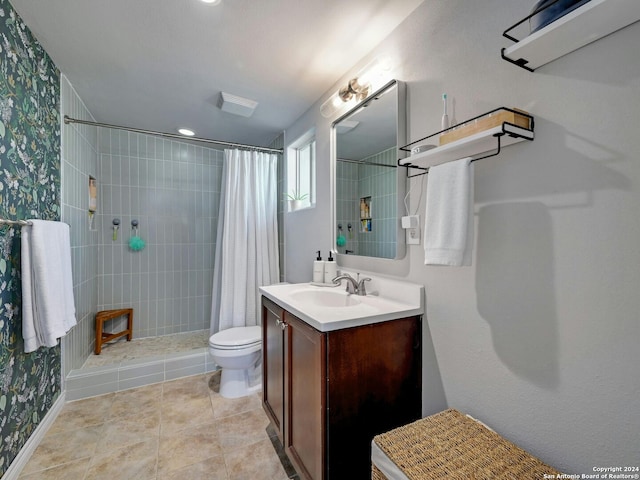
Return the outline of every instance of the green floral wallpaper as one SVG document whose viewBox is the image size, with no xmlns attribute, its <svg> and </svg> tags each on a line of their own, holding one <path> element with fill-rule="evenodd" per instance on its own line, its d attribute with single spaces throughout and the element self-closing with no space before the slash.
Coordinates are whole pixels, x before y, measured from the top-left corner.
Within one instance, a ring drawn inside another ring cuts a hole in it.
<svg viewBox="0 0 640 480">
<path fill-rule="evenodd" d="M 56 220 L 60 219 L 60 158 L 59 71 L 7 0 L 0 0 L 0 217 L 12 219 L 38 218 Z M 50 349 L 42 348 L 30 354 L 24 353 L 21 329 L 20 228 L 0 227 L 0 477 L 4 474 L 8 467 L 60 394 L 61 358 L 59 346 Z"/>
</svg>

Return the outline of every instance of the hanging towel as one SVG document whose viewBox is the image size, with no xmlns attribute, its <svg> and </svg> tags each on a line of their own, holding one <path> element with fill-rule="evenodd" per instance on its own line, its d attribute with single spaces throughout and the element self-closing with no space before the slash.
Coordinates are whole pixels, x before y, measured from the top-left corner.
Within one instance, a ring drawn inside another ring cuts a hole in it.
<svg viewBox="0 0 640 480">
<path fill-rule="evenodd" d="M 33 226 L 23 227 L 21 233 L 22 277 L 22 311 L 24 347 L 26 353 L 37 350 L 40 346 L 51 347 L 56 346 L 58 338 L 63 336 L 76 324 L 72 277 L 69 227 L 66 223 L 38 220 L 30 220 Z"/>
<path fill-rule="evenodd" d="M 459 160 L 431 167 L 428 174 L 424 240 L 425 258 L 425 264 L 432 265 L 461 266 L 471 266 L 474 233 L 473 202 L 473 167 L 470 163 L 472 158 L 464 158 Z"/>
</svg>

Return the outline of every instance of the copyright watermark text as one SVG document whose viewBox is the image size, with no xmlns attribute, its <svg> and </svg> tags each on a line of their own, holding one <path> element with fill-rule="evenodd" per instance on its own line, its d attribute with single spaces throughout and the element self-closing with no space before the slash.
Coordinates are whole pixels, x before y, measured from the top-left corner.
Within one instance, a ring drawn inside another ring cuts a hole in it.
<svg viewBox="0 0 640 480">
<path fill-rule="evenodd" d="M 625 479 L 636 480 L 640 479 L 640 467 L 636 466 L 608 466 L 606 467 L 596 466 L 592 468 L 592 472 L 577 474 L 544 474 L 543 479 L 558 480 L 564 479 L 571 480 L 596 479 L 600 480 L 611 479 Z"/>
</svg>

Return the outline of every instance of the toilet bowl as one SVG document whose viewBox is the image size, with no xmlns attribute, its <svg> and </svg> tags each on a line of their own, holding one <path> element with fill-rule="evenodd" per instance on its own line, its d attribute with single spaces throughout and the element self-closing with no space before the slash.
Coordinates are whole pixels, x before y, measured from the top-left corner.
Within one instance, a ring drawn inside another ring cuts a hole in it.
<svg viewBox="0 0 640 480">
<path fill-rule="evenodd" d="M 249 326 L 232 328 L 215 333 L 209 339 L 209 352 L 216 364 L 222 368 L 220 383 L 220 395 L 227 398 L 236 398 L 246 396 L 261 389 L 261 372 L 255 368 L 261 358 L 261 349 L 262 343 L 260 326 Z"/>
</svg>

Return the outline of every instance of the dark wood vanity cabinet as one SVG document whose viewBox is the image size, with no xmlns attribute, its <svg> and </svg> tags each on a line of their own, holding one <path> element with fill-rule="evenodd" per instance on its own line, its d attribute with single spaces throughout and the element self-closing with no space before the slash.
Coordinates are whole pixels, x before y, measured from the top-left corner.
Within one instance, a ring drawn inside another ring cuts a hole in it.
<svg viewBox="0 0 640 480">
<path fill-rule="evenodd" d="M 360 479 L 370 477 L 370 449 L 373 436 L 418 419 L 421 415 L 421 317 L 412 317 L 327 332 L 320 332 L 263 296 L 263 406 L 277 431 L 289 458 L 302 478 L 316 480 Z"/>
<path fill-rule="evenodd" d="M 263 343 L 262 347 L 263 359 L 263 406 L 278 434 L 280 440 L 284 445 L 284 439 L 282 434 L 284 413 L 284 333 L 281 327 L 284 317 L 284 310 L 267 299 L 263 297 L 262 308 L 262 335 Z"/>
</svg>

